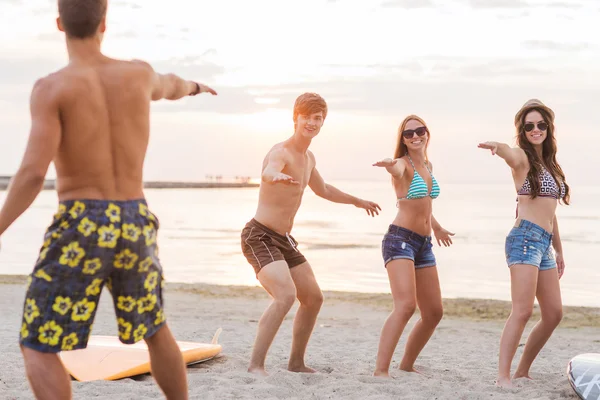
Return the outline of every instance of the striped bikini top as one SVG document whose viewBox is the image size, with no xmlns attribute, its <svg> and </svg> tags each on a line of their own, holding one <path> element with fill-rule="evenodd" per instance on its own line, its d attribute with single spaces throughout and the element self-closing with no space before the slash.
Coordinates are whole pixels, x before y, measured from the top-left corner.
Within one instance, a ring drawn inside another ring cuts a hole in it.
<svg viewBox="0 0 600 400">
<path fill-rule="evenodd" d="M 429 196 L 433 199 L 437 198 L 440 193 L 440 188 L 436 180 L 428 166 L 426 162 L 425 165 L 426 168 L 430 174 L 432 179 L 432 187 L 430 193 L 426 182 L 417 171 L 411 158 L 408 154 L 407 156 L 413 168 L 414 172 L 413 177 L 406 196 L 397 199 L 397 205 L 401 200 L 405 200 L 420 199 Z"/>
<path fill-rule="evenodd" d="M 564 182 L 561 182 L 559 186 L 553 177 L 546 168 L 542 164 L 542 170 L 539 175 L 540 187 L 538 196 L 543 197 L 548 197 L 556 199 L 556 200 L 564 198 L 566 192 L 566 188 Z M 531 195 L 531 185 L 527 177 L 521 189 L 516 193 L 519 195 Z"/>
</svg>

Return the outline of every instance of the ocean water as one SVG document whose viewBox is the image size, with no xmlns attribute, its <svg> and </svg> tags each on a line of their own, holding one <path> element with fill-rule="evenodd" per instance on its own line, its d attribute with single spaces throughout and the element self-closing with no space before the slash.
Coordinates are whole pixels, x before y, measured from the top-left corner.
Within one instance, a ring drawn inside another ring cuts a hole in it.
<svg viewBox="0 0 600 400">
<path fill-rule="evenodd" d="M 150 207 L 160 220 L 159 242 L 161 259 L 167 280 L 174 282 L 200 282 L 217 284 L 258 285 L 254 272 L 241 253 L 240 232 L 246 222 L 254 216 L 258 197 L 258 188 L 237 189 L 147 189 L 146 194 Z M 310 262 L 319 283 L 324 290 L 390 293 L 389 284 L 381 256 L 381 239 L 396 213 L 394 194 L 389 181 L 364 182 L 352 181 L 331 182 L 337 187 L 356 196 L 378 202 L 383 209 L 379 216 L 369 218 L 363 210 L 350 206 L 332 203 L 315 196 L 308 187 L 292 233 L 300 244 L 300 249 Z M 443 297 L 488 298 L 510 300 L 510 275 L 504 257 L 504 238 L 514 223 L 515 195 L 511 185 L 495 184 L 444 184 L 441 195 L 434 203 L 434 214 L 442 226 L 455 233 L 453 246 L 447 248 L 435 246 Z M 572 186 L 572 206 L 559 206 L 558 217 L 566 268 L 561 284 L 564 303 L 568 305 L 600 306 L 600 267 L 596 258 L 600 250 L 600 187 Z M 1 239 L 0 274 L 29 274 L 36 259 L 44 231 L 56 209 L 56 192 L 44 190 L 29 209 Z"/>
</svg>

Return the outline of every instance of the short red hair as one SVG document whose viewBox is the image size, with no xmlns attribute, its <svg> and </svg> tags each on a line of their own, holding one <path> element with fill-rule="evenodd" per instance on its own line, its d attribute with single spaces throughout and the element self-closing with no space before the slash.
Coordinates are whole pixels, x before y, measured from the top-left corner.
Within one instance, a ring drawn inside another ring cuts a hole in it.
<svg viewBox="0 0 600 400">
<path fill-rule="evenodd" d="M 297 122 L 298 115 L 309 115 L 323 111 L 323 119 L 325 119 L 328 111 L 326 102 L 319 94 L 313 93 L 304 93 L 297 98 L 294 105 L 293 114 L 293 121 Z"/>
</svg>

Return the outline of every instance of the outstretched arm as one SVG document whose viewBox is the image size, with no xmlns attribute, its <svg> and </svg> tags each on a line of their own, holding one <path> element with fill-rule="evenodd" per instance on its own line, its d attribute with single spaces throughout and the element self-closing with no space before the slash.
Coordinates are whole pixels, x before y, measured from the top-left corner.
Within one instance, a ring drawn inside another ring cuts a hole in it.
<svg viewBox="0 0 600 400">
<path fill-rule="evenodd" d="M 373 164 L 373 166 L 380 167 L 385 167 L 388 172 L 395 178 L 401 178 L 406 170 L 406 163 L 400 159 L 394 159 L 386 158 L 382 160 Z"/>
<path fill-rule="evenodd" d="M 565 267 L 561 238 L 560 237 L 558 223 L 556 215 L 555 214 L 553 222 L 553 231 L 552 244 L 556 254 L 555 254 L 559 278 L 563 275 Z"/>
<path fill-rule="evenodd" d="M 282 172 L 286 164 L 285 157 L 285 149 L 275 149 L 270 152 L 268 156 L 267 165 L 265 166 L 261 175 L 261 180 L 266 183 L 275 183 L 300 184 L 294 178 Z"/>
<path fill-rule="evenodd" d="M 504 143 L 489 141 L 491 142 L 485 142 L 478 145 L 479 148 L 491 150 L 492 155 L 497 155 L 503 159 L 512 169 L 517 169 L 522 166 L 526 165 L 527 159 L 525 152 L 519 148 L 512 148 L 508 145 Z"/>
<path fill-rule="evenodd" d="M 323 179 L 316 168 L 313 168 L 308 184 L 315 194 L 325 199 L 336 203 L 351 204 L 359 208 L 365 209 L 368 215 L 374 216 L 379 214 L 378 210 L 381 210 L 380 206 L 376 203 L 360 199 L 356 197 L 341 191 L 333 186 L 325 183 Z"/>
<path fill-rule="evenodd" d="M 61 129 L 59 107 L 54 95 L 52 83 L 42 78 L 36 82 L 33 88 L 30 100 L 30 110 L 32 122 L 28 143 L 20 167 L 10 183 L 6 199 L 0 211 L 0 236 L 4 233 L 8 228 L 22 213 L 26 211 L 41 191 L 48 168 L 58 150 L 61 138 Z"/>
<path fill-rule="evenodd" d="M 135 62 L 143 66 L 152 76 L 152 100 L 156 101 L 162 99 L 173 100 L 177 100 L 187 96 L 194 96 L 201 93 L 210 93 L 214 95 L 217 95 L 216 91 L 205 85 L 193 81 L 185 80 L 172 73 L 162 74 L 157 73 L 148 63 L 136 59 Z"/>
</svg>

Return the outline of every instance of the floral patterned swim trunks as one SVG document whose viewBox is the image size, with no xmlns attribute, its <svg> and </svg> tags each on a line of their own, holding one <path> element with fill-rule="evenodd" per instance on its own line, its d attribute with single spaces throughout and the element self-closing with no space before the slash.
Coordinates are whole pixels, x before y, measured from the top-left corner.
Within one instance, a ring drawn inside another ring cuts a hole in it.
<svg viewBox="0 0 600 400">
<path fill-rule="evenodd" d="M 61 202 L 52 223 L 46 232 L 38 260 L 30 277 L 25 300 L 20 337 L 21 345 L 41 352 L 50 353 L 85 348 L 90 334 L 102 289 L 105 284 L 112 294 L 118 325 L 118 334 L 121 342 L 131 344 L 151 336 L 165 323 L 162 294 L 163 276 L 158 256 L 156 239 L 159 223 L 155 215 L 149 211 L 144 199 L 131 201 L 75 200 Z"/>
</svg>

